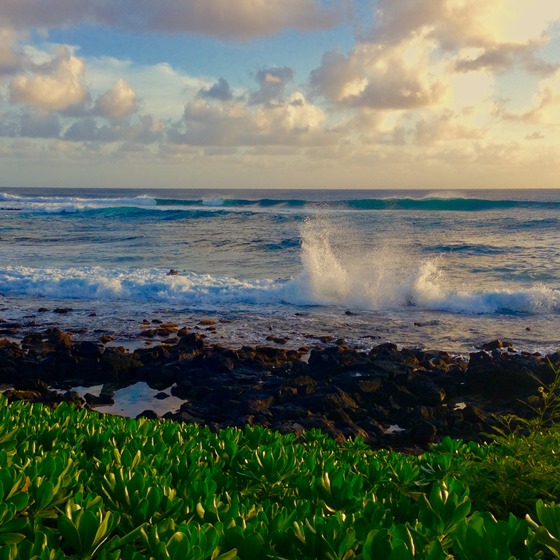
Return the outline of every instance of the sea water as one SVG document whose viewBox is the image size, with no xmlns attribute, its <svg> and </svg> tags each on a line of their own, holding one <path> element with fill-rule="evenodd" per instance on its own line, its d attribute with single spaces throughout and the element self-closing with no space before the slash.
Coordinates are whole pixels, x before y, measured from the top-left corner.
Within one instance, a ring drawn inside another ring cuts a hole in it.
<svg viewBox="0 0 560 560">
<path fill-rule="evenodd" d="M 233 190 L 3 189 L 0 193 L 0 318 L 38 328 L 54 324 L 80 332 L 75 336 L 92 339 L 106 331 L 121 340 L 135 340 L 145 320 L 159 319 L 194 327 L 202 318 L 220 320 L 210 338 L 225 345 L 264 344 L 267 336 L 285 337 L 289 347 L 315 344 L 318 337 L 329 335 L 366 348 L 387 340 L 401 345 L 466 352 L 493 338 L 509 339 L 520 349 L 549 352 L 560 347 L 560 190 L 431 191 Z M 55 313 L 56 308 L 71 308 L 68 314 Z"/>
</svg>

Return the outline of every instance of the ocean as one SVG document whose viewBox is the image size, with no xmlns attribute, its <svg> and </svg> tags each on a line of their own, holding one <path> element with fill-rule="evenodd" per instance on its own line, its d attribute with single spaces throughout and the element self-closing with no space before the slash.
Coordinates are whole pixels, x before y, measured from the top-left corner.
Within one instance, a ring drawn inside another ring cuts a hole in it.
<svg viewBox="0 0 560 560">
<path fill-rule="evenodd" d="M 285 347 L 313 346 L 327 335 L 366 349 L 383 342 L 464 354 L 495 338 L 510 340 L 520 350 L 548 352 L 559 349 L 560 301 L 560 190 L 431 191 L 257 190 L 2 189 L 0 193 L 0 318 L 36 330 L 55 325 L 74 331 L 77 339 L 94 339 L 107 332 L 123 343 L 138 341 L 146 321 L 170 321 L 205 331 L 210 341 L 233 347 L 249 344 L 278 344 L 269 337 L 285 338 Z M 218 322 L 210 328 L 199 324 L 204 319 Z"/>
</svg>

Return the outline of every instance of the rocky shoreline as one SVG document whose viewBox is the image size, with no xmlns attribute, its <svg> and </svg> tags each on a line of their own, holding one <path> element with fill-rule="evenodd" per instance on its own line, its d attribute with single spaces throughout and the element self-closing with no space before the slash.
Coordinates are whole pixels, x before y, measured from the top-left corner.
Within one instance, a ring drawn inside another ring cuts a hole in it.
<svg viewBox="0 0 560 560">
<path fill-rule="evenodd" d="M 73 335 L 55 327 L 25 332 L 3 332 L 4 336 L 20 333 L 19 338 L 0 338 L 0 383 L 10 387 L 4 393 L 10 401 L 21 400 L 54 404 L 64 401 L 90 408 L 111 403 L 115 390 L 142 381 L 161 392 L 160 399 L 171 393 L 184 401 L 178 411 L 166 413 L 162 418 L 182 422 L 194 422 L 214 428 L 255 424 L 283 432 L 303 433 L 312 429 L 320 429 L 339 441 L 361 435 L 372 448 L 388 448 L 419 453 L 430 444 L 446 436 L 479 441 L 483 432 L 490 431 L 494 414 L 511 413 L 526 415 L 529 409 L 519 401 L 539 399 L 539 387 L 553 381 L 555 368 L 560 368 L 560 356 L 515 351 L 510 343 L 496 340 L 465 357 L 438 351 L 402 348 L 388 342 L 366 350 L 349 346 L 344 340 L 325 337 L 316 346 L 286 349 L 283 338 L 269 335 L 268 344 L 230 348 L 206 341 L 204 334 L 169 323 L 146 324 L 142 339 L 153 339 L 149 346 L 134 349 L 107 345 L 110 339 L 73 341 Z M 86 394 L 82 398 L 73 387 L 102 385 L 101 395 Z M 155 418 L 159 417 L 153 410 L 146 410 L 140 415 Z"/>
</svg>

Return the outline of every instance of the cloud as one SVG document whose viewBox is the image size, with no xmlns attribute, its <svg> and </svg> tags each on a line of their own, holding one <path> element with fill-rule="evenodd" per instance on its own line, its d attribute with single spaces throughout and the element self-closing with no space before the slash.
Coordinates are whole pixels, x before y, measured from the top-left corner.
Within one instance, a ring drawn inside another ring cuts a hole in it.
<svg viewBox="0 0 560 560">
<path fill-rule="evenodd" d="M 539 59 L 535 54 L 532 46 L 510 44 L 506 44 L 493 48 L 483 49 L 478 52 L 472 57 L 465 57 L 458 60 L 453 68 L 459 72 L 466 72 L 483 70 L 495 73 L 504 73 L 510 70 L 517 65 L 521 66 L 525 70 L 531 73 L 540 74 L 550 74 L 554 72 L 558 69 L 558 64 L 547 63 Z"/>
<path fill-rule="evenodd" d="M 21 50 L 17 43 L 17 34 L 9 29 L 0 29 L 0 78 L 4 75 L 14 74 L 22 66 L 24 58 Z"/>
<path fill-rule="evenodd" d="M 547 0 L 378 0 L 375 22 L 369 36 L 369 40 L 395 44 L 423 30 L 429 30 L 430 34 L 444 49 L 453 50 L 466 47 L 483 47 L 493 48 L 499 45 L 525 45 L 544 41 L 546 33 L 552 24 L 560 19 L 560 3 Z"/>
<path fill-rule="evenodd" d="M 293 70 L 288 67 L 273 67 L 275 68 L 262 69 L 257 72 L 255 77 L 260 89 L 250 94 L 250 104 L 265 104 L 273 102 L 280 102 L 286 86 L 293 78 Z"/>
<path fill-rule="evenodd" d="M 540 81 L 538 85 L 537 90 L 528 106 L 516 111 L 507 110 L 507 101 L 501 100 L 497 108 L 497 112 L 505 121 L 514 121 L 545 125 L 556 127 L 560 127 L 560 69 L 555 74 Z"/>
<path fill-rule="evenodd" d="M 321 108 L 307 102 L 302 93 L 294 92 L 283 104 L 251 106 L 239 100 L 221 104 L 210 103 L 200 98 L 186 104 L 183 120 L 168 130 L 168 138 L 172 143 L 205 146 L 242 146 L 265 145 L 304 145 L 323 144 L 330 141 L 324 130 L 326 115 Z"/>
<path fill-rule="evenodd" d="M 100 96 L 95 103 L 95 112 L 100 115 L 109 119 L 118 119 L 126 117 L 130 115 L 138 110 L 137 101 L 137 96 L 135 90 L 122 78 L 117 80 L 112 89 Z"/>
<path fill-rule="evenodd" d="M 233 93 L 228 82 L 222 76 L 215 84 L 208 88 L 201 88 L 197 95 L 204 99 L 213 99 L 221 101 L 231 101 L 233 98 Z"/>
<path fill-rule="evenodd" d="M 331 102 L 353 107 L 367 107 L 375 109 L 388 110 L 412 109 L 432 105 L 438 102 L 445 90 L 445 83 L 435 75 L 430 66 L 430 57 L 436 45 L 424 37 L 414 37 L 396 45 L 366 44 L 359 45 L 347 55 L 334 51 L 325 52 L 320 66 L 311 73 L 310 80 L 312 88 Z"/>
<path fill-rule="evenodd" d="M 16 28 L 53 27 L 64 27 L 86 22 L 142 32 L 192 33 L 216 36 L 223 39 L 245 40 L 277 33 L 287 29 L 312 30 L 325 29 L 340 23 L 344 16 L 346 0 L 335 7 L 326 7 L 318 0 L 236 0 L 232 3 L 221 0 L 160 0 L 156 2 L 149 0 L 123 0 L 111 2 L 106 0 L 51 0 L 47 3 L 42 0 L 3 0 L 0 4 L 0 20 Z"/>
<path fill-rule="evenodd" d="M 16 75 L 10 82 L 10 102 L 20 104 L 24 104 L 55 111 L 61 111 L 85 105 L 90 99 L 89 92 L 84 80 L 85 66 L 83 61 L 71 54 L 70 50 L 64 47 L 56 47 L 52 60 L 35 68 L 31 72 Z"/>
<path fill-rule="evenodd" d="M 120 122 L 108 125 L 99 125 L 95 118 L 89 117 L 74 121 L 68 128 L 63 135 L 64 139 L 73 142 L 95 142 L 99 143 L 124 142 L 135 144 L 150 144 L 158 140 L 161 136 L 163 132 L 163 125 L 160 121 L 149 115 L 144 115 L 131 122 Z"/>
<path fill-rule="evenodd" d="M 24 137 L 39 138 L 58 138 L 60 134 L 61 128 L 58 116 L 44 111 L 36 111 L 38 112 L 25 113 L 22 115 L 21 120 L 20 136 Z"/>
<path fill-rule="evenodd" d="M 465 122 L 464 115 L 458 115 L 449 110 L 444 110 L 442 113 L 418 120 L 415 125 L 414 140 L 416 145 L 429 145 L 444 142 L 450 142 L 458 140 L 478 140 L 484 137 L 487 131 L 482 127 L 470 126 Z"/>
</svg>

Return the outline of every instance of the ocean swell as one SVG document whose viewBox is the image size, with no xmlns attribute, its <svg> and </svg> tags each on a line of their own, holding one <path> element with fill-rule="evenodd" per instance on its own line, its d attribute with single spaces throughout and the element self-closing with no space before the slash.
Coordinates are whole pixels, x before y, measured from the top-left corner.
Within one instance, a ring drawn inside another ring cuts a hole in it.
<svg viewBox="0 0 560 560">
<path fill-rule="evenodd" d="M 515 209 L 554 210 L 560 209 L 560 201 L 547 201 L 508 199 L 490 199 L 447 195 L 418 197 L 376 197 L 351 199 L 337 198 L 318 200 L 306 200 L 295 198 L 257 198 L 253 199 L 220 197 L 214 198 L 195 198 L 189 199 L 161 198 L 145 195 L 126 197 L 105 198 L 61 196 L 22 196 L 6 193 L 0 193 L 0 210 L 17 210 L 41 213 L 68 213 L 93 210 L 134 207 L 154 211 L 171 208 L 176 210 L 209 209 L 215 210 L 263 212 L 277 211 L 281 212 L 312 211 L 326 213 L 330 212 L 351 211 L 369 212 L 380 211 L 453 212 L 472 212 Z"/>
</svg>

